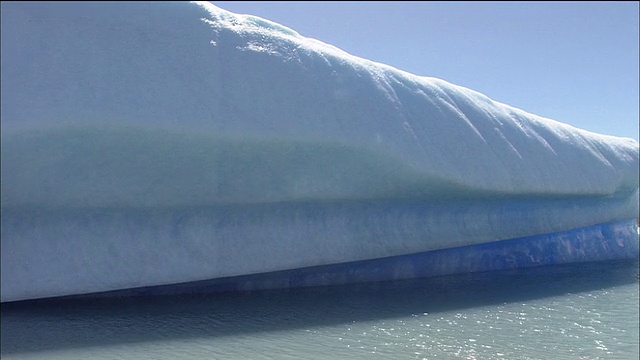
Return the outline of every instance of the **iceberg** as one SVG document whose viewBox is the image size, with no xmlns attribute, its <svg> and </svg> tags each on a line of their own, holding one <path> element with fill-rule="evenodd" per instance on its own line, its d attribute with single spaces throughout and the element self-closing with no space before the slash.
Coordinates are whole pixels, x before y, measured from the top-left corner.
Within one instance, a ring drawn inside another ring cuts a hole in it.
<svg viewBox="0 0 640 360">
<path fill-rule="evenodd" d="M 638 186 L 639 146 L 636 140 L 595 134 L 494 101 L 480 93 L 434 78 L 422 77 L 357 57 L 266 19 L 231 13 L 206 2 L 176 3 L 136 2 L 2 2 L 1 82 L 1 302 L 74 295 L 244 290 L 353 283 L 591 261 L 638 258 Z"/>
</svg>

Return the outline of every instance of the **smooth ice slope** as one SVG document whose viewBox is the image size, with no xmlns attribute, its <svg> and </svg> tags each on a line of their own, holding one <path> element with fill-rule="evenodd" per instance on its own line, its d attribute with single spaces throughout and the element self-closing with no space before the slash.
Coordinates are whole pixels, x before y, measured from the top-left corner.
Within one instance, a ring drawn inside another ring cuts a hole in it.
<svg viewBox="0 0 640 360">
<path fill-rule="evenodd" d="M 633 140 L 594 134 L 498 103 L 479 93 L 434 78 L 420 77 L 348 54 L 332 46 L 302 36 L 284 26 L 252 16 L 232 14 L 207 3 L 40 3 L 2 2 L 2 136 L 2 301 L 167 284 L 387 257 L 561 231 L 638 217 L 638 143 Z"/>
</svg>

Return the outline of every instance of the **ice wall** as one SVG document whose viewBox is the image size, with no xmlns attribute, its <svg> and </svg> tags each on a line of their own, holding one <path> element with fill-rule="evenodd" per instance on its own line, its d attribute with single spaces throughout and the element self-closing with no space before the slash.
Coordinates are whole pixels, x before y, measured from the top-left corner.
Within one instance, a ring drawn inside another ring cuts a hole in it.
<svg viewBox="0 0 640 360">
<path fill-rule="evenodd" d="M 66 3 L 2 2 L 1 109 L 2 301 L 172 283 L 394 256 L 568 230 L 596 224 L 638 218 L 638 142 L 587 132 L 498 103 L 479 93 L 434 78 L 420 77 L 351 55 L 275 23 L 252 16 L 232 14 L 207 3 L 106 2 Z"/>
<path fill-rule="evenodd" d="M 256 173 L 238 171 L 240 180 L 264 174 L 276 177 L 284 170 L 296 177 L 296 192 L 276 192 L 269 200 L 287 201 L 302 198 L 325 198 L 339 184 L 328 177 L 349 177 L 359 190 L 372 186 L 371 193 L 391 191 L 380 184 L 367 184 L 360 168 L 349 171 L 351 159 L 336 165 L 337 153 L 352 153 L 351 158 L 363 157 L 376 175 L 394 174 L 399 166 L 405 183 L 440 182 L 490 193 L 549 195 L 608 195 L 633 192 L 637 186 L 638 145 L 634 140 L 609 137 L 582 131 L 496 102 L 476 92 L 432 78 L 419 77 L 350 55 L 264 19 L 229 13 L 210 4 L 170 3 L 81 3 L 7 3 L 2 5 L 2 142 L 9 147 L 2 166 L 13 168 L 37 161 L 36 170 L 48 173 L 48 193 L 57 193 L 57 200 L 30 192 L 36 185 L 21 171 L 3 171 L 3 206 L 38 202 L 54 206 L 81 203 L 99 206 L 113 198 L 137 205 L 141 191 L 154 191 L 154 184 L 122 183 L 108 191 L 99 180 L 86 175 L 105 168 L 94 153 L 108 153 L 108 165 L 138 177 L 170 178 L 182 176 L 181 167 L 201 167 L 201 163 L 185 164 L 185 158 L 217 163 L 219 155 L 260 167 Z M 191 174 L 194 191 L 204 203 L 227 201 L 225 194 L 202 194 L 202 188 L 219 181 L 212 173 L 225 172 L 214 164 L 204 172 Z M 86 185 L 72 186 L 62 179 L 69 171 L 55 171 L 60 161 L 69 161 Z M 247 192 L 233 197 L 232 202 L 256 202 L 254 188 L 237 186 Z M 267 157 L 290 164 L 269 170 L 259 152 L 271 152 Z M 175 136 L 157 152 L 178 154 L 161 160 L 152 156 L 167 136 Z M 222 154 L 207 143 L 237 141 Z M 161 187 L 161 191 L 187 195 L 180 180 L 175 187 Z M 96 199 L 85 187 L 104 189 L 104 195 Z M 312 174 L 306 157 L 318 164 L 321 174 Z M 296 153 L 308 142 L 308 153 L 296 156 L 286 150 Z M 137 162 L 154 163 L 154 169 L 138 168 Z M 341 198 L 349 197 L 350 187 L 335 196 Z M 260 186 L 259 192 L 268 194 L 273 186 Z M 388 175 L 389 188 L 397 185 L 393 175 Z M 26 151 L 30 141 L 42 144 Z M 171 134 L 159 135 L 153 130 L 165 130 Z M 52 141 L 43 143 L 40 137 L 51 137 Z M 429 186 L 421 186 L 421 192 L 428 192 Z"/>
</svg>

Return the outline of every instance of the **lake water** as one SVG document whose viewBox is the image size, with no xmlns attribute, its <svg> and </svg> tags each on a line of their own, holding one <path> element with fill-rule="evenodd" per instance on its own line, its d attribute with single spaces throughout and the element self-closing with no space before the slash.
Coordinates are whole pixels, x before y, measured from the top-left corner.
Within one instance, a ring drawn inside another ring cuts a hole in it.
<svg viewBox="0 0 640 360">
<path fill-rule="evenodd" d="M 8 303 L 2 305 L 1 330 L 1 359 L 395 359 L 638 359 L 640 347 L 638 261 L 615 262 L 569 265 L 494 273 L 486 273 L 396 282 L 290 290 L 207 295 L 169 296 L 152 298 L 84 299 Z"/>
</svg>

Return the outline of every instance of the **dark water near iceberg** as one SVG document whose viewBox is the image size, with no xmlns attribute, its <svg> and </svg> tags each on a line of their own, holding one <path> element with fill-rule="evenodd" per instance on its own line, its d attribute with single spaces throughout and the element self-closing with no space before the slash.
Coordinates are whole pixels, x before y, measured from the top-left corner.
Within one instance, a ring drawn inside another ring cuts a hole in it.
<svg viewBox="0 0 640 360">
<path fill-rule="evenodd" d="M 639 305 L 638 260 L 557 266 L 495 273 L 484 273 L 396 282 L 290 290 L 208 295 L 171 296 L 150 298 L 86 299 L 36 301 L 2 304 L 1 323 L 1 354 L 3 359 L 333 359 L 639 359 Z"/>
</svg>

